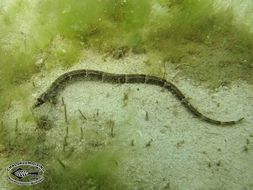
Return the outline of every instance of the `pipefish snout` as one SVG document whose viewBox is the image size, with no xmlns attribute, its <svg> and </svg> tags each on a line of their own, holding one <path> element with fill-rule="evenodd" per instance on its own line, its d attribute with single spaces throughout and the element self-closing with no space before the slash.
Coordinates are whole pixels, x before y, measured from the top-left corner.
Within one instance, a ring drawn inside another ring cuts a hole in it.
<svg viewBox="0 0 253 190">
<path fill-rule="evenodd" d="M 211 124 L 223 126 L 228 125 L 232 125 L 236 124 L 245 118 L 241 118 L 237 120 L 229 121 L 221 121 L 209 118 L 200 112 L 192 105 L 181 91 L 175 85 L 170 82 L 158 77 L 148 75 L 140 74 L 116 74 L 108 73 L 100 71 L 92 70 L 88 70 L 82 69 L 84 70 L 76 70 L 65 73 L 56 79 L 46 91 L 41 95 L 39 97 L 34 105 L 34 108 L 38 107 L 47 102 L 55 102 L 55 99 L 60 90 L 64 89 L 67 84 L 71 82 L 80 80 L 89 81 L 99 81 L 104 83 L 119 84 L 127 84 L 140 83 L 144 84 L 160 86 L 161 88 L 165 89 L 173 94 L 182 104 L 188 111 L 198 118 L 202 120 Z"/>
</svg>

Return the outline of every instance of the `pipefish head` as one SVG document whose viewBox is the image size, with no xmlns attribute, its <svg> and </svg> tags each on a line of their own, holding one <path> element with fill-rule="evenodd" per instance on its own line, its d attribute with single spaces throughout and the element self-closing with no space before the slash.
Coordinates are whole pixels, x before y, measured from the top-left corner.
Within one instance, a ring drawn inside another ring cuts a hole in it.
<svg viewBox="0 0 253 190">
<path fill-rule="evenodd" d="M 42 99 L 38 98 L 37 99 L 33 107 L 34 108 L 38 107 L 44 103 L 45 103 Z"/>
<path fill-rule="evenodd" d="M 38 107 L 43 104 L 45 103 L 48 98 L 48 95 L 45 93 L 44 93 L 40 95 L 37 99 L 33 107 L 34 108 Z"/>
</svg>

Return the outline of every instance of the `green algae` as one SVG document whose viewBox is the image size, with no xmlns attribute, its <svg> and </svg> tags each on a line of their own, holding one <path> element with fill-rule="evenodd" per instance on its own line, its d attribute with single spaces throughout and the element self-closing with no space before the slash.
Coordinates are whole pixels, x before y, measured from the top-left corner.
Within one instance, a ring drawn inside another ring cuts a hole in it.
<svg viewBox="0 0 253 190">
<path fill-rule="evenodd" d="M 83 155 L 79 155 L 72 161 L 67 161 L 63 159 L 58 158 L 54 158 L 50 163 L 45 163 L 47 167 L 47 171 L 45 174 L 45 181 L 42 183 L 32 187 L 20 187 L 14 188 L 19 190 L 24 189 L 37 189 L 35 190 L 44 189 L 69 189 L 92 190 L 106 189 L 105 190 L 127 189 L 120 182 L 115 179 L 114 173 L 117 169 L 116 159 L 118 158 L 117 153 L 113 153 L 105 151 L 104 152 L 96 153 L 88 157 Z"/>
<path fill-rule="evenodd" d="M 41 163 L 46 168 L 45 179 L 42 183 L 31 187 L 13 186 L 13 189 L 88 189 L 125 189 L 124 185 L 119 180 L 115 174 L 119 168 L 119 164 L 126 156 L 124 150 L 112 148 L 109 147 L 99 151 L 89 150 L 85 150 L 77 152 L 69 147 L 73 145 L 68 144 L 64 151 L 59 151 L 54 143 L 50 143 L 47 134 L 47 130 L 40 128 L 36 129 L 30 126 L 29 132 L 19 127 L 27 123 L 26 121 L 22 121 L 17 124 L 15 131 L 11 123 L 7 123 L 1 122 L 0 131 L 0 153 L 2 158 L 8 158 L 9 163 L 20 161 L 20 159 L 25 160 L 32 160 Z M 76 121 L 73 120 L 70 125 L 71 130 L 75 130 L 72 125 L 76 125 Z M 97 135 L 94 139 L 101 140 L 101 137 Z M 85 138 L 88 138 L 89 131 Z M 5 167 L 2 164 L 1 167 Z"/>
<path fill-rule="evenodd" d="M 121 0 L 91 1 L 78 2 L 65 0 L 63 1 L 39 1 L 32 4 L 28 2 L 17 1 L 4 11 L 0 17 L 1 30 L 0 34 L 1 44 L 0 51 L 1 69 L 0 73 L 2 81 L 0 89 L 4 95 L 5 89 L 10 89 L 30 79 L 33 74 L 45 70 L 50 70 L 57 66 L 69 67 L 78 62 L 82 49 L 89 47 L 102 51 L 106 51 L 123 46 L 127 46 L 137 53 L 152 52 L 158 54 L 158 58 L 179 65 L 183 74 L 197 80 L 201 79 L 195 73 L 203 76 L 206 68 L 214 80 L 207 80 L 209 76 L 203 79 L 212 86 L 216 86 L 217 80 L 223 80 L 221 75 L 216 75 L 216 71 L 233 73 L 226 80 L 236 80 L 240 78 L 247 81 L 253 82 L 249 75 L 252 71 L 252 59 L 253 36 L 250 32 L 248 26 L 235 24 L 235 15 L 231 6 L 225 7 L 220 7 L 212 1 L 208 0 L 200 1 L 192 0 L 172 1 L 174 0 L 146 1 Z M 218 65 L 213 67 L 208 64 L 210 57 L 204 57 L 210 49 L 219 49 L 225 53 L 224 61 L 221 56 L 213 65 Z M 34 19 L 28 21 L 29 29 L 23 27 L 23 21 L 19 18 L 29 19 L 29 14 L 33 14 Z M 221 63 L 231 61 L 230 70 L 226 70 Z M 196 62 L 188 52 L 200 52 L 195 54 Z M 182 61 L 188 63 L 190 67 L 181 67 Z M 5 97 L 2 96 L 1 107 L 5 107 Z M 44 56 L 40 64 L 35 64 L 42 55 Z M 161 67 L 153 63 L 155 68 Z"/>
</svg>

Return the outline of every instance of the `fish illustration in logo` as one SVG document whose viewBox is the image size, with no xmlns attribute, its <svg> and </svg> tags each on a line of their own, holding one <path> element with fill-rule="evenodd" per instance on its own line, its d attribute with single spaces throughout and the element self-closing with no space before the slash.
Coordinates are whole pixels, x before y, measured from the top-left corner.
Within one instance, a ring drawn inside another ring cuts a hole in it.
<svg viewBox="0 0 253 190">
<path fill-rule="evenodd" d="M 19 162 L 13 163 L 7 167 L 6 168 L 6 172 L 5 174 L 8 180 L 12 183 L 23 186 L 29 186 L 34 185 L 40 183 L 44 180 L 44 167 L 40 164 L 35 162 L 29 161 L 21 161 Z"/>
<path fill-rule="evenodd" d="M 23 168 L 18 168 L 18 169 L 11 173 L 11 174 L 20 179 L 21 179 L 28 176 L 37 176 L 38 174 L 38 172 L 29 172 L 25 170 L 21 169 Z"/>
</svg>

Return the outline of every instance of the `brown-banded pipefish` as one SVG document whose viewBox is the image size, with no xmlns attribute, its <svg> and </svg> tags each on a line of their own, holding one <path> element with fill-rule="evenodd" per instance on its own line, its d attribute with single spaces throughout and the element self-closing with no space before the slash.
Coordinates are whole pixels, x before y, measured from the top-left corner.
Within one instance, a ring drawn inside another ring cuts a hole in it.
<svg viewBox="0 0 253 190">
<path fill-rule="evenodd" d="M 64 89 L 68 84 L 74 81 L 84 80 L 85 81 L 99 81 L 104 83 L 119 84 L 139 83 L 151 85 L 155 85 L 165 89 L 172 93 L 182 104 L 188 111 L 198 118 L 208 123 L 223 126 L 228 125 L 232 125 L 236 124 L 245 118 L 241 118 L 237 120 L 227 121 L 221 121 L 209 118 L 197 110 L 188 100 L 185 96 L 175 85 L 168 81 L 159 77 L 141 74 L 115 74 L 94 70 L 90 70 L 82 69 L 80 70 L 76 70 L 65 73 L 58 77 L 51 85 L 47 90 L 38 97 L 36 102 L 33 108 L 39 107 L 41 105 L 47 102 L 55 102 L 57 96 L 60 90 Z"/>
</svg>

